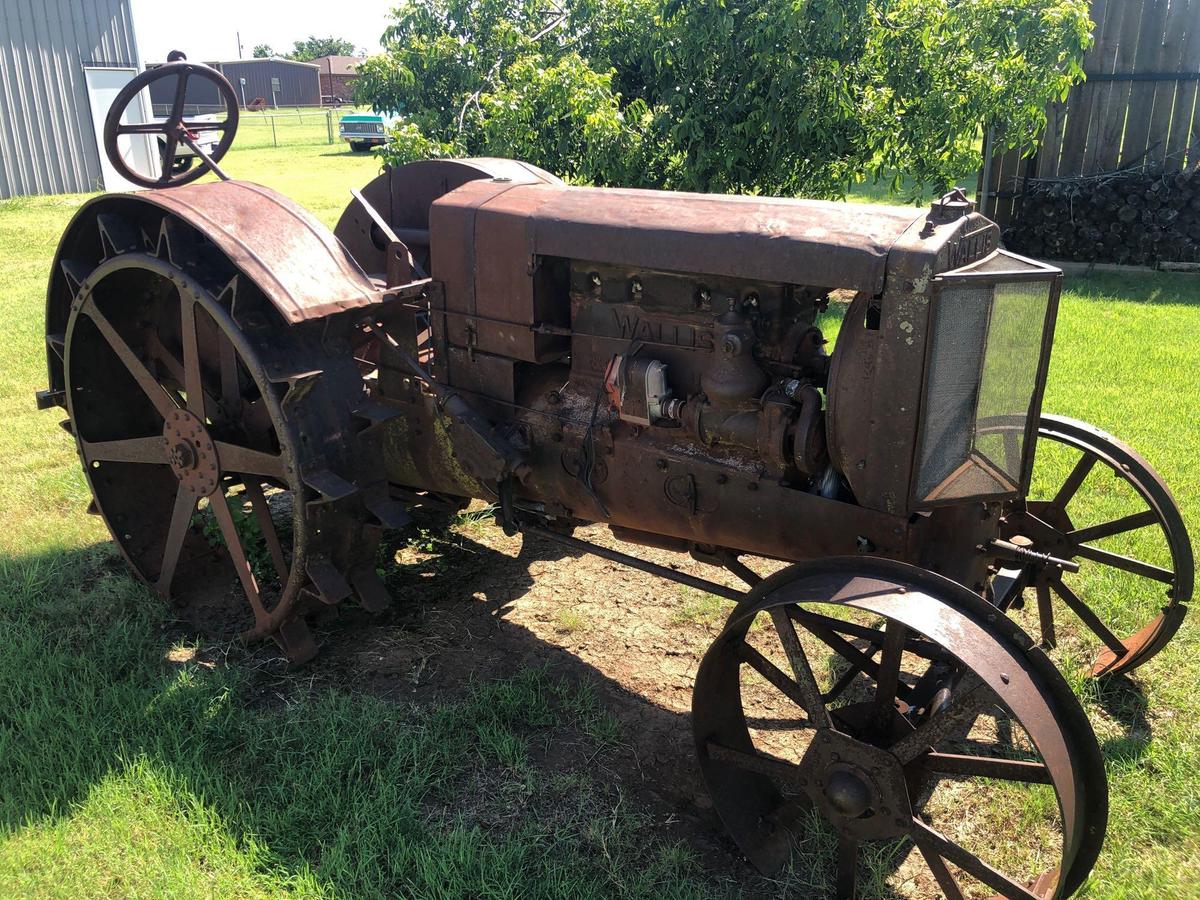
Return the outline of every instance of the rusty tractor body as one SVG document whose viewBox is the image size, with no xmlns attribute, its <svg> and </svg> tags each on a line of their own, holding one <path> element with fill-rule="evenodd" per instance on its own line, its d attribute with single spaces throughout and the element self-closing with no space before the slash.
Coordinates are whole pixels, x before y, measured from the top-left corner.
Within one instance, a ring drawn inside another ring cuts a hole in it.
<svg viewBox="0 0 1200 900">
<path fill-rule="evenodd" d="M 533 166 L 502 159 L 430 160 L 388 170 L 355 194 L 332 234 L 291 201 L 262 186 L 228 180 L 184 186 L 218 164 L 198 150 L 204 164 L 183 174 L 140 175 L 153 192 L 96 197 L 82 208 L 62 238 L 47 297 L 49 386 L 38 402 L 66 409 L 95 501 L 130 566 L 163 595 L 186 599 L 190 586 L 234 573 L 250 607 L 246 639 L 274 637 L 295 662 L 315 655 L 305 615 L 351 597 L 370 610 L 389 602 L 375 565 L 382 530 L 406 526 L 413 506 L 461 508 L 474 497 L 494 503 L 499 523 L 710 591 L 739 604 L 699 669 L 693 712 L 700 765 L 721 818 L 744 853 L 766 871 L 785 865 L 812 809 L 838 834 L 833 892 L 853 896 L 861 842 L 910 838 L 947 897 L 973 879 L 1005 897 L 1066 896 L 1081 884 L 1100 850 L 1108 801 L 1098 748 L 1084 713 L 1042 649 L 1056 644 L 1055 615 L 1074 614 L 1094 644 L 1093 675 L 1129 671 L 1155 654 L 1177 630 L 1193 585 L 1190 543 L 1171 494 L 1144 460 L 1111 436 L 1041 410 L 1062 272 L 1002 249 L 999 230 L 956 191 L 924 210 L 794 200 L 571 187 Z M 924 811 L 945 778 L 1049 785 L 1057 799 L 1057 860 L 1044 871 L 1006 875 L 931 825 Z M 1126 637 L 1068 583 L 1084 566 L 1104 567 L 1167 594 Z M 622 542 L 677 550 L 733 571 L 753 588 L 745 593 L 574 538 L 580 523 L 606 523 Z M 221 78 L 203 67 L 179 62 L 152 72 L 180 79 L 178 111 L 159 126 L 124 126 L 120 112 L 149 74 L 135 80 L 109 116 L 110 156 L 121 161 L 120 136 L 166 128 L 169 146 L 193 141 L 182 103 L 187 78 Z M 1110 469 L 1140 503 L 1138 511 L 1082 527 L 1067 509 L 1096 467 Z M 964 752 L 960 746 L 982 715 L 1017 723 L 1016 751 Z M 790 703 L 793 739 L 762 738 L 752 706 L 763 689 Z M 1161 565 L 1096 546 L 1100 540 L 1149 528 L 1162 536 Z M 1079 456 L 1051 488 L 1033 480 L 1038 445 L 1055 445 Z M 1037 643 L 1002 614 L 1023 606 L 1026 592 L 1037 598 Z M 849 300 L 832 355 L 819 323 L 830 302 Z M 747 555 L 795 563 L 763 582 L 740 557 Z M 269 565 L 251 566 L 245 522 L 252 521 Z"/>
</svg>

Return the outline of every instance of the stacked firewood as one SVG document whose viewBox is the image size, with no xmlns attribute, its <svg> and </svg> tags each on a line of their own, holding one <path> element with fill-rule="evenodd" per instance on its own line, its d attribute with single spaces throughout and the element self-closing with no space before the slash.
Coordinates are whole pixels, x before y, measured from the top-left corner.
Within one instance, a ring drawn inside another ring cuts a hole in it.
<svg viewBox="0 0 1200 900">
<path fill-rule="evenodd" d="M 1152 265 L 1162 262 L 1200 263 L 1200 168 L 1170 172 L 1149 165 L 1145 168 L 1074 178 L 1029 179 L 1025 182 L 1011 226 L 1005 231 L 1005 244 L 1016 252 L 1039 258 L 1138 265 Z"/>
</svg>

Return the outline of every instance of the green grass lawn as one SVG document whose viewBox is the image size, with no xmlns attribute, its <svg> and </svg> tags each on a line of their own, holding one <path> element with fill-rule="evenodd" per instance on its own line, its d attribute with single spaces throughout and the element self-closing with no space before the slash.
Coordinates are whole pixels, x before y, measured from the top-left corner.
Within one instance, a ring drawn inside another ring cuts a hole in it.
<svg viewBox="0 0 1200 900">
<path fill-rule="evenodd" d="M 57 238 L 84 197 L 0 201 L 0 294 L 5 326 L 0 363 L 0 665 L 0 896 L 358 896 L 477 897 L 698 896 L 737 891 L 705 875 L 691 848 L 673 842 L 629 800 L 579 769 L 548 774 L 533 762 L 537 746 L 564 728 L 579 737 L 581 762 L 622 737 L 592 693 L 541 669 L 476 687 L 466 698 L 419 708 L 334 687 L 292 692 L 283 703 L 246 692 L 248 655 L 217 666 L 169 638 L 170 612 L 127 574 L 97 518 L 83 515 L 88 496 L 72 444 L 58 427 L 59 414 L 36 412 L 32 393 L 45 384 L 42 321 L 45 283 Z M 1200 387 L 1200 279 L 1137 275 L 1072 279 L 1064 295 L 1045 409 L 1089 420 L 1139 447 L 1171 485 L 1195 534 L 1200 480 L 1196 425 Z M 1107 844 L 1085 895 L 1110 898 L 1200 896 L 1200 676 L 1195 623 L 1189 621 L 1169 648 L 1131 679 L 1103 686 L 1073 679 L 1108 753 L 1112 808 Z M 377 159 L 328 145 L 318 133 L 293 146 L 237 148 L 223 165 L 232 176 L 267 184 L 296 199 L 331 227 L 355 188 L 377 173 Z M 466 801 L 508 804 L 529 801 L 540 813 L 494 829 L 456 811 Z M 690 595 L 681 600 L 682 615 L 706 622 L 720 617 Z"/>
</svg>

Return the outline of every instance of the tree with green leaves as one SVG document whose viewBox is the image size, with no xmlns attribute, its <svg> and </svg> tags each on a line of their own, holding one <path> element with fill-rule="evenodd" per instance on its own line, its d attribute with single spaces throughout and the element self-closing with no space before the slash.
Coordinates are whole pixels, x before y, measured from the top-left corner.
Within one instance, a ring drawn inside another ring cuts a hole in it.
<svg viewBox="0 0 1200 900">
<path fill-rule="evenodd" d="M 311 36 L 303 40 L 294 41 L 293 51 L 286 53 L 278 53 L 268 44 L 258 44 L 253 48 L 252 55 L 256 58 L 280 58 L 298 61 L 310 61 L 324 56 L 335 55 L 355 55 L 356 47 L 352 42 L 338 38 Z"/>
<path fill-rule="evenodd" d="M 1003 125 L 1002 140 L 1010 146 L 1030 147 L 1045 121 L 1045 107 L 1082 78 L 1081 58 L 1091 39 L 1087 0 L 573 0 L 406 0 L 383 37 L 385 52 L 359 66 L 358 99 L 405 117 L 387 152 L 395 162 L 424 155 L 513 155 L 580 181 L 704 190 L 835 196 L 866 176 L 907 175 L 915 189 L 944 187 L 979 163 L 978 133 L 989 124 Z"/>
<path fill-rule="evenodd" d="M 356 54 L 356 48 L 353 42 L 338 38 L 309 36 L 308 38 L 294 42 L 293 50 L 287 54 L 287 58 L 298 61 L 309 61 L 326 56 L 351 56 Z"/>
</svg>

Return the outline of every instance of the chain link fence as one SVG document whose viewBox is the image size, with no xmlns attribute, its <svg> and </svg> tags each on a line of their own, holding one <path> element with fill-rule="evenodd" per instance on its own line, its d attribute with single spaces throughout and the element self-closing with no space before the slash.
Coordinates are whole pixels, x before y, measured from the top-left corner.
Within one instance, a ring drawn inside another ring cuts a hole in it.
<svg viewBox="0 0 1200 900">
<path fill-rule="evenodd" d="M 329 144 L 339 143 L 339 124 L 343 116 L 366 112 L 347 107 L 336 109 L 315 109 L 309 108 L 277 109 L 261 112 L 242 111 L 239 122 L 237 144 L 239 148 L 256 148 Z"/>
</svg>

